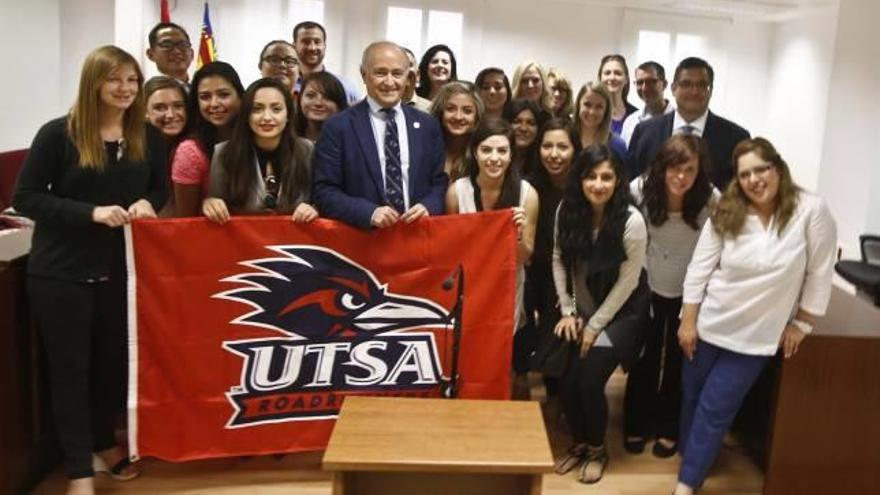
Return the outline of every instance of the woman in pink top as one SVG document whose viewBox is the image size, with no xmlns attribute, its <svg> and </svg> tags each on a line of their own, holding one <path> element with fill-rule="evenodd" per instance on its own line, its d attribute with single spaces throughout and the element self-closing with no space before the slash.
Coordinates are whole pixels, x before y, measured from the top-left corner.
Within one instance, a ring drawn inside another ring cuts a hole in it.
<svg viewBox="0 0 880 495">
<path fill-rule="evenodd" d="M 176 217 L 199 216 L 202 200 L 208 195 L 211 160 L 215 144 L 229 139 L 237 117 L 244 88 L 236 71 L 232 66 L 224 62 L 212 62 L 205 65 L 195 73 L 192 83 L 192 91 L 188 114 L 192 116 L 191 131 L 188 138 L 179 143 L 172 160 L 171 172 Z"/>
</svg>

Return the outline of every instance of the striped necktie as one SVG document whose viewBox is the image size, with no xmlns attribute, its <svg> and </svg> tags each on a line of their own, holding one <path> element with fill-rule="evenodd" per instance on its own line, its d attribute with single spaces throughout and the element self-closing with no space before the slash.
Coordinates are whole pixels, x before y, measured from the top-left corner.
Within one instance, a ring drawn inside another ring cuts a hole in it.
<svg viewBox="0 0 880 495">
<path fill-rule="evenodd" d="M 398 131 L 395 119 L 396 110 L 393 108 L 385 108 L 381 109 L 385 116 L 384 154 L 385 156 L 385 194 L 389 205 L 400 213 L 405 212 L 405 205 L 403 191 L 402 168 L 401 163 Z"/>
</svg>

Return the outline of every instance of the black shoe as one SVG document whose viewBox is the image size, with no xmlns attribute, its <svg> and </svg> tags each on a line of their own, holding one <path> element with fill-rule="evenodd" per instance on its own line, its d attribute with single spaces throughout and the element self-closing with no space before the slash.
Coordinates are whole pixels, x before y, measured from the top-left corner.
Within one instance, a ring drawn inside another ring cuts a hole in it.
<svg viewBox="0 0 880 495">
<path fill-rule="evenodd" d="M 677 443 L 675 443 L 670 447 L 664 446 L 659 440 L 654 443 L 652 450 L 652 454 L 656 457 L 661 458 L 668 458 L 674 456 L 678 451 L 677 447 Z"/>
<path fill-rule="evenodd" d="M 557 474 L 564 475 L 577 467 L 586 460 L 588 454 L 587 451 L 587 446 L 583 444 L 573 446 L 568 450 L 567 455 L 559 460 L 555 463 L 554 470 Z"/>
<path fill-rule="evenodd" d="M 639 454 L 643 453 L 646 445 L 646 440 L 642 437 L 633 437 L 629 438 L 624 438 L 624 448 L 628 453 L 633 454 Z"/>
</svg>

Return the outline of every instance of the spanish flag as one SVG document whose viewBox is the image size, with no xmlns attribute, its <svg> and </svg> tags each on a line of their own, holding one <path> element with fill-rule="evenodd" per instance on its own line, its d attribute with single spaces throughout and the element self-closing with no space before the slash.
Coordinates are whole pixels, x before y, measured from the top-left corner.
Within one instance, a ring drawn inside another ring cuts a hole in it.
<svg viewBox="0 0 880 495">
<path fill-rule="evenodd" d="M 196 67 L 197 69 L 210 62 L 215 61 L 217 57 L 214 42 L 212 29 L 209 16 L 209 10 L 208 3 L 206 0 L 204 7 L 203 21 L 200 34 L 200 41 Z"/>
</svg>

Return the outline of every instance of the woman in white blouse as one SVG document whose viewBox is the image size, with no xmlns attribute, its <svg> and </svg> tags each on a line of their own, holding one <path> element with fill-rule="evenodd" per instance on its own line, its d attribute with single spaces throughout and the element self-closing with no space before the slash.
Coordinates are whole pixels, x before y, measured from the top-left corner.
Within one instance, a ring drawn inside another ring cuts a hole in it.
<svg viewBox="0 0 880 495">
<path fill-rule="evenodd" d="M 812 329 L 816 318 L 824 314 L 829 300 L 836 242 L 836 225 L 824 201 L 794 184 L 787 165 L 768 141 L 761 137 L 739 142 L 733 153 L 737 173 L 702 231 L 684 282 L 681 324 L 678 331 L 680 345 L 687 360 L 683 363 L 680 444 L 683 459 L 674 495 L 689 495 L 701 486 L 718 452 L 724 435 L 734 418 L 745 395 L 770 358 L 781 346 L 785 359 L 794 356 L 800 343 Z"/>
<path fill-rule="evenodd" d="M 650 297 L 644 268 L 647 233 L 642 215 L 630 203 L 630 194 L 617 157 L 605 145 L 594 145 L 585 149 L 574 161 L 562 200 L 557 210 L 552 261 L 553 276 L 562 316 L 553 332 L 569 346 L 567 365 L 560 382 L 560 398 L 574 441 L 566 456 L 556 463 L 556 473 L 563 474 L 580 466 L 578 482 L 594 483 L 600 480 L 608 461 L 605 439 L 607 424 L 607 402 L 604 391 L 608 379 L 619 364 L 628 371 L 639 353 L 644 341 Z"/>
</svg>

